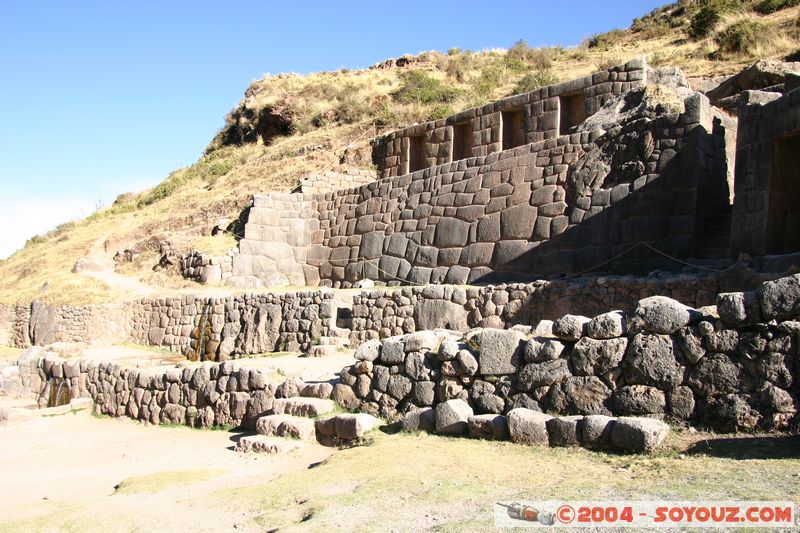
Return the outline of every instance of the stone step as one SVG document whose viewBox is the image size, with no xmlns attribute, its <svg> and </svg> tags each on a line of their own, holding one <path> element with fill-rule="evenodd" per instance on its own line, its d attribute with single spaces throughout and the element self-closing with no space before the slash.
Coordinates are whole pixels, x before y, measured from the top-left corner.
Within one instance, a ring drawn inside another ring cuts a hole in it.
<svg viewBox="0 0 800 533">
<path fill-rule="evenodd" d="M 273 403 L 273 414 L 278 415 L 284 414 L 299 417 L 316 417 L 330 413 L 334 409 L 335 405 L 332 400 L 310 397 L 292 397 L 290 398 L 283 398 L 275 399 Z"/>
<path fill-rule="evenodd" d="M 242 436 L 235 447 L 235 451 L 242 452 L 265 453 L 272 454 L 285 453 L 289 451 L 304 446 L 301 441 L 262 435 Z"/>
<path fill-rule="evenodd" d="M 256 422 L 256 430 L 258 434 L 266 436 L 281 437 L 290 437 L 306 441 L 311 441 L 315 440 L 315 431 L 314 420 L 308 418 L 300 417 L 284 414 L 274 414 L 258 418 Z"/>
</svg>

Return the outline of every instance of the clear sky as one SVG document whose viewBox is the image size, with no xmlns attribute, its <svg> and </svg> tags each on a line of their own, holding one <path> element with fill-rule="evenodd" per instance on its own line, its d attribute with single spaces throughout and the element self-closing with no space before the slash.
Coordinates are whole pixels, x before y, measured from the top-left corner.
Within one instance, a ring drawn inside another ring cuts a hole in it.
<svg viewBox="0 0 800 533">
<path fill-rule="evenodd" d="M 331 2 L 208 1 L 202 0 L 82 1 L 0 0 L 0 259 L 21 247 L 26 239 L 67 220 L 88 215 L 99 205 L 109 205 L 119 193 L 142 190 L 159 182 L 173 169 L 193 163 L 223 123 L 224 115 L 239 101 L 248 83 L 266 73 L 295 72 L 364 68 L 387 58 L 429 50 L 507 48 L 520 38 L 532 46 L 576 44 L 591 34 L 628 26 L 633 20 L 665 2 L 660 0 L 587 0 L 483 2 L 406 0 L 398 3 L 369 1 Z"/>
</svg>

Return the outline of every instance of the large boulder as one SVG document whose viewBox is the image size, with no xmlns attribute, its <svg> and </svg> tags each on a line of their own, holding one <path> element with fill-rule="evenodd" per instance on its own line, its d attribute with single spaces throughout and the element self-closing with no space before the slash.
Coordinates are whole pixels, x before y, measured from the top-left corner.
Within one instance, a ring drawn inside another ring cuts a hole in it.
<svg viewBox="0 0 800 533">
<path fill-rule="evenodd" d="M 406 432 L 426 431 L 430 433 L 434 432 L 436 428 L 435 410 L 431 407 L 413 409 L 406 413 L 403 418 L 401 424 L 402 430 Z"/>
<path fill-rule="evenodd" d="M 600 378 L 593 376 L 569 377 L 564 383 L 552 388 L 549 397 L 550 407 L 560 411 L 576 414 L 611 414 L 605 403 L 611 395 L 611 391 Z M 562 395 L 564 398 L 555 398 Z"/>
<path fill-rule="evenodd" d="M 584 417 L 581 426 L 582 436 L 581 440 L 584 446 L 594 449 L 605 449 L 611 447 L 611 434 L 615 420 L 613 417 L 602 415 L 589 415 Z"/>
<path fill-rule="evenodd" d="M 628 382 L 632 384 L 649 385 L 664 389 L 668 389 L 680 385 L 683 380 L 685 368 L 679 364 L 676 356 L 677 348 L 671 337 L 660 335 L 649 335 L 639 333 L 629 343 L 623 365 Z"/>
<path fill-rule="evenodd" d="M 541 362 L 558 359 L 562 354 L 565 348 L 564 344 L 557 340 L 548 338 L 534 337 L 526 342 L 524 350 L 525 360 L 528 362 Z"/>
<path fill-rule="evenodd" d="M 734 362 L 727 355 L 716 353 L 706 355 L 689 374 L 687 383 L 695 392 L 703 396 L 708 396 L 733 393 L 737 392 L 740 388 L 742 380 L 742 369 L 740 365 Z"/>
<path fill-rule="evenodd" d="M 626 333 L 627 329 L 627 324 L 625 314 L 621 311 L 612 311 L 594 317 L 587 325 L 587 335 L 594 339 L 610 339 L 620 337 Z"/>
<path fill-rule="evenodd" d="M 362 343 L 356 349 L 354 356 L 355 359 L 361 361 L 367 361 L 372 362 L 378 359 L 381 353 L 381 341 L 377 339 L 373 339 Z"/>
<path fill-rule="evenodd" d="M 732 433 L 742 431 L 746 432 L 755 430 L 761 421 L 762 417 L 760 413 L 752 407 L 746 398 L 735 394 L 729 394 L 708 398 L 702 405 L 700 411 L 703 422 L 715 430 L 726 433 Z"/>
<path fill-rule="evenodd" d="M 442 299 L 426 299 L 418 302 L 414 309 L 414 319 L 418 330 L 431 330 L 441 328 L 449 329 L 457 331 L 466 331 L 468 327 L 467 319 L 468 313 L 463 305 L 459 305 Z"/>
<path fill-rule="evenodd" d="M 620 414 L 627 415 L 642 415 L 663 413 L 665 409 L 666 401 L 664 393 L 660 390 L 654 387 L 643 385 L 631 385 L 622 387 L 614 393 L 614 401 L 615 411 Z"/>
<path fill-rule="evenodd" d="M 523 391 L 530 391 L 543 386 L 547 386 L 562 382 L 571 376 L 566 358 L 538 363 L 531 363 L 524 366 L 519 373 L 518 378 L 518 388 Z"/>
<path fill-rule="evenodd" d="M 571 355 L 572 366 L 575 374 L 589 376 L 603 374 L 620 365 L 624 356 L 628 342 L 626 337 L 603 340 L 597 340 L 587 337 L 583 337 L 574 345 Z"/>
<path fill-rule="evenodd" d="M 775 86 L 784 83 L 785 74 L 800 71 L 800 63 L 794 62 L 783 62 L 773 59 L 761 59 L 740 72 L 728 78 L 706 94 L 713 105 L 717 105 L 720 100 L 734 96 L 746 90 L 757 90 Z"/>
<path fill-rule="evenodd" d="M 549 445 L 546 423 L 553 417 L 541 412 L 523 408 L 519 408 L 511 410 L 507 414 L 507 421 L 511 440 L 516 443 L 528 444 Z"/>
<path fill-rule="evenodd" d="M 470 436 L 477 438 L 488 440 L 508 440 L 508 427 L 506 417 L 501 415 L 491 414 L 483 414 L 470 416 L 467 421 Z"/>
<path fill-rule="evenodd" d="M 663 296 L 653 296 L 639 301 L 630 324 L 634 330 L 666 335 L 671 334 L 686 326 L 694 319 L 700 316 L 696 311 L 677 301 Z"/>
<path fill-rule="evenodd" d="M 652 451 L 663 443 L 669 432 L 669 426 L 663 422 L 653 419 L 646 418 L 620 417 L 614 423 L 611 432 L 611 443 L 616 448 L 628 452 L 640 453 Z"/>
<path fill-rule="evenodd" d="M 461 435 L 465 433 L 467 429 L 467 421 L 474 413 L 471 407 L 464 401 L 460 399 L 452 399 L 438 404 L 435 408 L 436 426 L 436 432 L 440 434 L 457 435 Z"/>
<path fill-rule="evenodd" d="M 553 325 L 553 333 L 560 339 L 572 342 L 579 340 L 585 333 L 587 325 L 591 321 L 588 317 L 577 315 L 567 314 L 555 321 Z"/>
<path fill-rule="evenodd" d="M 578 446 L 581 442 L 582 424 L 583 416 L 570 416 L 566 417 L 556 417 L 549 419 L 546 423 L 550 446 Z"/>
<path fill-rule="evenodd" d="M 766 320 L 785 320 L 800 316 L 800 274 L 796 274 L 773 281 L 763 283 L 758 292 L 759 300 L 763 317 Z"/>
<path fill-rule="evenodd" d="M 503 375 L 517 373 L 522 355 L 524 335 L 516 330 L 484 329 L 480 335 L 480 349 L 478 353 L 479 372 L 484 375 Z"/>
<path fill-rule="evenodd" d="M 721 293 L 717 295 L 716 306 L 720 319 L 727 325 L 731 327 L 738 327 L 756 324 L 761 320 L 761 308 L 759 303 L 758 294 L 754 292 L 736 292 L 732 293 Z"/>
</svg>

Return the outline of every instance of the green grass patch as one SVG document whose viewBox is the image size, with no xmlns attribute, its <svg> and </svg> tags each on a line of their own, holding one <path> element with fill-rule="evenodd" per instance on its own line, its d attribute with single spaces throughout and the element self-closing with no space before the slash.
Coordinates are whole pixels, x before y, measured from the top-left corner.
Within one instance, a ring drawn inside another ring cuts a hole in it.
<svg viewBox="0 0 800 533">
<path fill-rule="evenodd" d="M 753 8 L 758 13 L 765 15 L 800 5 L 800 0 L 762 0 L 756 4 Z"/>
<path fill-rule="evenodd" d="M 190 485 L 211 479 L 222 474 L 222 471 L 214 469 L 204 469 L 202 470 L 179 470 L 158 472 L 129 478 L 122 481 L 114 487 L 115 491 L 114 494 L 158 493 L 171 488 Z"/>
<path fill-rule="evenodd" d="M 423 71 L 414 70 L 407 72 L 402 75 L 403 86 L 393 95 L 397 100 L 403 103 L 434 104 L 452 102 L 461 95 L 461 91 L 444 83 L 440 80 L 431 76 Z"/>
</svg>

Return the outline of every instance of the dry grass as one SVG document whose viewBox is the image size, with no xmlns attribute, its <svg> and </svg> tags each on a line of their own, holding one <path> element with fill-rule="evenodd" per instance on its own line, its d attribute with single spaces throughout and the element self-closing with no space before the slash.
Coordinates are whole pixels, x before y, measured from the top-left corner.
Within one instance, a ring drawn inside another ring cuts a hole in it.
<svg viewBox="0 0 800 533">
<path fill-rule="evenodd" d="M 114 487 L 116 494 L 153 493 L 157 493 L 174 487 L 190 485 L 213 478 L 222 474 L 222 471 L 213 469 L 206 469 L 202 470 L 182 470 L 158 472 L 127 478 Z"/>
<path fill-rule="evenodd" d="M 254 528 L 279 528 L 283 531 L 308 530 L 374 531 L 390 527 L 402 532 L 434 528 L 438 531 L 483 531 L 492 526 L 491 504 L 496 501 L 550 499 L 613 500 L 636 499 L 768 499 L 800 501 L 800 451 L 796 437 L 777 437 L 764 440 L 729 440 L 704 447 L 703 442 L 715 435 L 673 432 L 667 448 L 653 455 L 614 455 L 579 449 L 529 447 L 512 444 L 421 435 L 377 435 L 372 445 L 340 451 L 313 469 L 290 473 L 261 486 L 222 491 L 213 500 L 225 503 L 226 512 L 259 512 Z"/>
<path fill-rule="evenodd" d="M 89 303 L 131 298 L 133 294 L 69 272 L 77 259 L 85 255 L 98 236 L 103 236 L 110 254 L 148 240 L 168 240 L 181 252 L 199 248 L 220 252 L 231 243 L 205 239 L 219 216 L 237 217 L 255 192 L 290 190 L 303 175 L 339 168 L 343 152 L 352 144 L 345 165 L 370 168 L 368 141 L 372 136 L 419 121 L 442 116 L 514 93 L 519 83 L 528 84 L 533 72 L 536 79 L 564 80 L 586 75 L 600 68 L 644 54 L 655 65 L 669 64 L 681 67 L 688 76 L 705 76 L 734 73 L 761 57 L 780 57 L 800 48 L 799 7 L 788 8 L 763 16 L 751 13 L 744 15 L 762 24 L 768 37 L 736 53 L 720 53 L 713 36 L 696 42 L 687 37 L 689 12 L 674 16 L 675 5 L 637 21 L 633 29 L 597 36 L 580 47 L 532 49 L 519 42 L 509 50 L 428 52 L 412 57 L 409 67 L 316 73 L 306 76 L 291 74 L 268 76 L 252 83 L 240 105 L 255 110 L 280 105 L 294 113 L 297 134 L 277 139 L 267 147 L 257 143 L 216 149 L 190 167 L 175 171 L 161 185 L 140 194 L 127 194 L 112 206 L 28 244 L 26 248 L 0 264 L 0 303 L 28 302 L 37 297 L 57 303 Z M 158 256 L 152 250 L 137 264 L 124 266 L 124 273 L 170 291 L 200 289 L 198 285 L 150 270 Z M 419 71 L 442 86 L 456 89 L 455 97 L 405 100 L 397 96 L 405 85 L 410 71 Z"/>
</svg>

